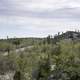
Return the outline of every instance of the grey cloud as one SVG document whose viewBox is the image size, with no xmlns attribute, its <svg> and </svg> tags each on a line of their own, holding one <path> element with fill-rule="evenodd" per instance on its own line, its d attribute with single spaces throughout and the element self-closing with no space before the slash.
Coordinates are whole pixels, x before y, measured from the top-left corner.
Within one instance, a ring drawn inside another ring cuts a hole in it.
<svg viewBox="0 0 80 80">
<path fill-rule="evenodd" d="M 26 17 L 27 16 L 32 17 L 36 18 L 34 17 L 39 18 L 46 18 L 61 19 L 69 19 L 76 20 L 80 20 L 80 8 L 64 8 L 64 7 L 59 9 L 53 10 L 55 9 L 49 10 L 50 9 L 46 10 L 45 10 L 41 12 L 40 12 L 36 10 L 37 11 L 31 10 L 27 9 L 29 8 L 23 9 L 16 9 L 17 6 L 20 7 L 18 6 L 19 2 L 18 4 L 19 0 L 14 0 L 15 1 L 11 0 L 0 0 L 0 15 L 7 16 L 21 16 Z M 29 3 L 37 0 L 29 0 L 31 1 L 27 0 L 23 0 L 23 1 L 24 2 L 28 2 L 26 3 L 30 2 Z M 75 0 L 71 0 L 70 2 L 74 2 L 76 1 Z M 78 1 L 80 0 L 77 0 L 76 3 Z M 22 0 L 20 0 L 21 2 Z"/>
<path fill-rule="evenodd" d="M 62 8 L 54 10 L 54 9 L 50 11 L 50 10 L 45 11 L 45 10 L 41 12 L 28 10 L 29 9 L 20 10 L 16 9 L 15 5 L 9 2 L 12 2 L 9 0 L 0 0 L 0 15 L 7 16 L 21 16 L 26 17 L 26 16 L 40 18 L 48 18 L 59 19 L 57 18 L 61 19 L 59 18 L 64 19 L 75 19 L 80 20 L 80 8 Z"/>
<path fill-rule="evenodd" d="M 3 10 L 0 10 L 0 15 L 4 15 L 8 16 L 12 15 L 10 16 L 18 16 L 27 17 L 40 18 L 47 18 L 60 19 L 69 19 L 76 20 L 80 20 L 80 8 L 63 8 L 59 9 L 51 11 L 37 12 L 38 11 L 34 12 L 36 11 L 22 10 L 7 10 L 9 9 L 5 10 L 7 9 Z"/>
</svg>

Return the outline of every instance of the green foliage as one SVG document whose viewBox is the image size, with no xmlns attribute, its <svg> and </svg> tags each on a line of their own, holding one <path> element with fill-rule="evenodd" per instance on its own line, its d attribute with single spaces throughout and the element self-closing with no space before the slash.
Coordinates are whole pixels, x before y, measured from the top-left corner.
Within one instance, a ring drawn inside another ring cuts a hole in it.
<svg viewBox="0 0 80 80">
<path fill-rule="evenodd" d="M 69 39 L 65 40 L 62 40 L 58 42 L 55 43 L 57 44 L 52 43 L 52 39 L 49 37 L 51 36 L 49 36 L 46 41 L 46 39 L 25 39 L 21 40 L 20 38 L 20 43 L 19 45 L 27 48 L 23 51 L 16 52 L 15 50 L 13 50 L 12 51 L 13 47 L 15 49 L 15 45 L 13 43 L 12 44 L 13 40 L 10 41 L 10 43 L 9 43 L 5 41 L 3 41 L 3 45 L 1 41 L 0 43 L 0 47 L 1 51 L 3 49 L 10 49 L 11 51 L 10 53 L 9 51 L 9 56 L 5 56 L 1 54 L 0 55 L 0 72 L 5 72 L 3 73 L 10 71 L 8 70 L 15 71 L 15 75 L 16 77 L 19 72 L 21 74 L 17 77 L 20 77 L 21 80 L 52 80 L 50 79 L 55 80 L 80 80 L 80 41 L 68 40 Z M 36 75 L 36 77 L 33 77 L 32 73 Z M 32 72 L 35 70 L 35 68 L 37 72 L 35 73 Z M 43 42 L 44 40 L 45 40 L 45 42 Z M 53 65 L 53 70 L 52 68 Z M 6 65 L 6 69 L 5 67 Z"/>
<path fill-rule="evenodd" d="M 38 64 L 37 75 L 35 78 L 33 75 L 33 79 L 38 80 L 47 80 L 49 75 L 50 75 L 50 63 L 49 58 L 45 58 L 45 59 L 42 58 L 39 62 Z"/>
</svg>

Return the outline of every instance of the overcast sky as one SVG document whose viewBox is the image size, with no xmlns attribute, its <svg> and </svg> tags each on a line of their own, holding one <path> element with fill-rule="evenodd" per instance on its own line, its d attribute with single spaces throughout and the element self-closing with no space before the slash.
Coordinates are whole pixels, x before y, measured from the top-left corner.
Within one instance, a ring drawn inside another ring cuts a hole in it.
<svg viewBox="0 0 80 80">
<path fill-rule="evenodd" d="M 57 33 L 58 32 L 60 32 L 70 30 L 76 30 L 80 29 L 80 0 L 0 0 L 0 38 L 2 37 L 6 37 L 8 35 L 10 37 L 15 37 L 13 36 L 20 37 L 43 37 L 49 35 L 47 34 L 51 34 L 53 35 Z"/>
</svg>

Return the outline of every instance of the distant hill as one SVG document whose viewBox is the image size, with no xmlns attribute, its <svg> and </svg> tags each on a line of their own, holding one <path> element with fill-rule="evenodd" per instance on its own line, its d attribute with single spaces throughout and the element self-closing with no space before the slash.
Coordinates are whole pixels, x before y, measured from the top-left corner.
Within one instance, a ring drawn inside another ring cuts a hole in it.
<svg viewBox="0 0 80 80">
<path fill-rule="evenodd" d="M 54 35 L 54 40 L 58 40 L 57 41 L 65 39 L 78 40 L 80 40 L 80 32 L 72 31 L 67 31 L 67 32 L 60 34 L 59 34 L 55 36 Z"/>
</svg>

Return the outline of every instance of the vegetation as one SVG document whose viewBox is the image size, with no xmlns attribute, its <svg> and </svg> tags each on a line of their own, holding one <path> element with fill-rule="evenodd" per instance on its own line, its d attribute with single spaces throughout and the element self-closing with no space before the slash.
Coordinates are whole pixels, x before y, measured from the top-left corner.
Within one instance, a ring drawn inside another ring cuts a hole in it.
<svg viewBox="0 0 80 80">
<path fill-rule="evenodd" d="M 14 74 L 13 79 L 16 80 L 80 80 L 80 45 L 79 34 L 75 32 L 67 33 L 60 34 L 59 32 L 58 35 L 53 38 L 50 36 L 49 36 L 46 38 L 41 38 L 43 39 L 38 38 L 18 39 L 17 38 L 15 39 L 1 40 L 0 43 L 0 53 L 1 51 L 0 58 L 0 74 L 3 75 L 8 72 L 13 72 Z M 9 55 L 4 55 L 7 50 L 8 49 L 11 51 L 8 51 Z M 22 48 L 26 48 L 22 51 L 20 49 Z M 75 34 L 73 33 L 77 34 L 77 37 L 73 35 Z M 19 49 L 17 52 L 16 49 Z"/>
</svg>

